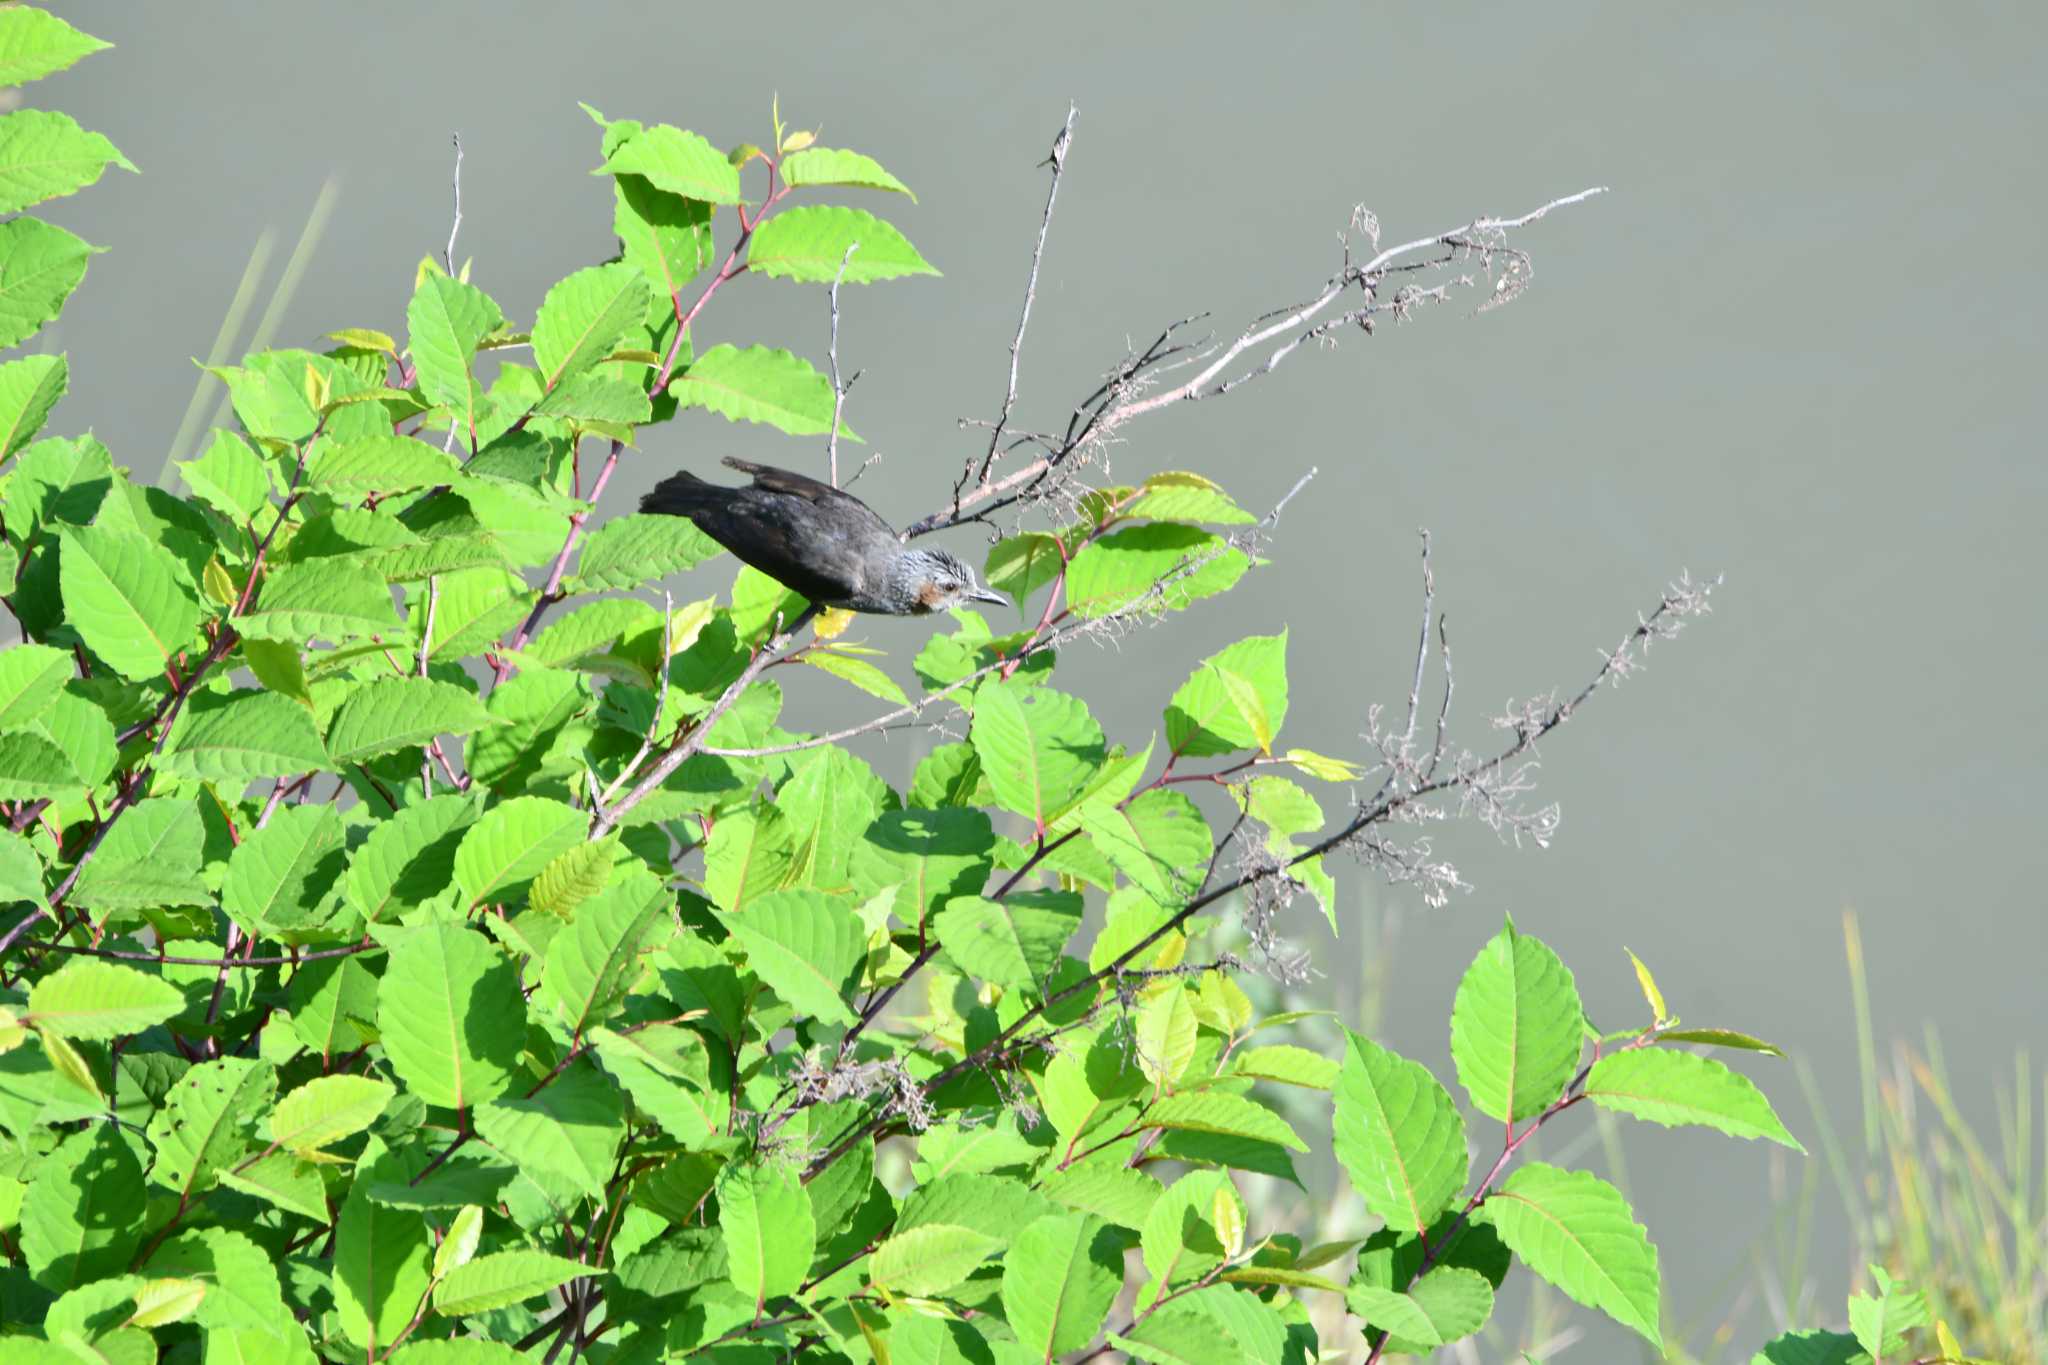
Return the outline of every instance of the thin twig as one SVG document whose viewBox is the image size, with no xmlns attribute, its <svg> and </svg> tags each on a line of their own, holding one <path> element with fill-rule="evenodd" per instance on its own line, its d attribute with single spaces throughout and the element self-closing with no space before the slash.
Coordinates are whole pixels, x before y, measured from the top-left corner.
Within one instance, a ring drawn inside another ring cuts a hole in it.
<svg viewBox="0 0 2048 1365">
<path fill-rule="evenodd" d="M 835 487 L 839 486 L 837 448 L 844 404 L 850 383 L 842 383 L 838 354 L 840 312 L 839 307 L 839 291 L 848 263 L 861 244 L 856 240 L 847 246 L 829 289 L 830 321 L 828 353 L 830 377 L 834 398 L 832 415 L 828 429 L 828 481 Z"/>
<path fill-rule="evenodd" d="M 461 173 L 463 157 L 463 149 L 459 133 L 454 133 L 451 138 L 455 155 L 452 179 L 453 213 L 450 233 L 444 251 L 444 266 L 451 277 L 457 273 L 452 256 L 463 219 L 461 189 Z"/>
</svg>

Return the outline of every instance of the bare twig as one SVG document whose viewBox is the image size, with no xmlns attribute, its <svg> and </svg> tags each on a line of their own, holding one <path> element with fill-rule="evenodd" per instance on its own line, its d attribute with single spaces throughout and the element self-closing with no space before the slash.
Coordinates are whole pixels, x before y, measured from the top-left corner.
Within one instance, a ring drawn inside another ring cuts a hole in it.
<svg viewBox="0 0 2048 1365">
<path fill-rule="evenodd" d="M 1095 392 L 1074 409 L 1064 434 L 1036 439 L 1043 452 L 1007 474 L 996 476 L 992 455 L 983 459 L 974 478 L 963 477 L 947 505 L 905 528 L 906 539 L 980 519 L 1039 494 L 1046 483 L 1069 464 L 1085 462 L 1089 453 L 1134 419 L 1179 402 L 1215 397 L 1271 372 L 1308 341 L 1328 341 L 1347 326 L 1368 326 L 1378 311 L 1402 313 L 1415 303 L 1409 294 L 1382 303 L 1375 292 L 1387 273 L 1448 265 L 1467 258 L 1508 257 L 1514 267 L 1511 288 L 1496 287 L 1488 302 L 1493 307 L 1517 295 L 1528 280 L 1527 255 L 1505 244 L 1505 234 L 1604 192 L 1600 186 L 1552 200 L 1526 213 L 1510 218 L 1479 218 L 1460 227 L 1378 250 L 1363 265 L 1347 260 L 1307 302 L 1263 313 L 1228 343 L 1206 348 L 1178 340 L 1196 317 L 1169 325 L 1150 346 L 1126 359 Z M 1146 393 L 1147 382 L 1184 365 L 1194 372 L 1172 387 Z M 1339 297 L 1355 287 L 1364 302 L 1334 317 L 1318 320 Z M 1442 256 L 1412 263 L 1406 258 L 1439 247 Z M 994 431 L 992 449 L 1007 427 L 1007 414 Z M 1248 367 L 1230 374 L 1242 362 Z"/>
<path fill-rule="evenodd" d="M 450 233 L 444 251 L 444 265 L 450 277 L 456 274 L 453 255 L 463 218 L 461 194 L 461 175 L 463 151 L 460 135 L 456 133 L 451 136 L 455 155 L 452 179 L 453 213 Z"/>
<path fill-rule="evenodd" d="M 845 399 L 852 382 L 842 383 L 838 353 L 839 320 L 839 290 L 852 255 L 859 249 L 859 241 L 848 244 L 829 290 L 830 322 L 828 354 L 831 384 L 833 391 L 833 409 L 828 430 L 828 481 L 835 487 L 839 486 L 837 448 Z"/>
</svg>

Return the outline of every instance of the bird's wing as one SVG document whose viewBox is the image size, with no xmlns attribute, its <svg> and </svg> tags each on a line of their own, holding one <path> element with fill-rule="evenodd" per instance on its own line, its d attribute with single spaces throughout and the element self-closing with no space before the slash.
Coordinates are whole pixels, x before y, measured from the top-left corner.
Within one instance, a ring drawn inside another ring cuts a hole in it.
<svg viewBox="0 0 2048 1365">
<path fill-rule="evenodd" d="M 855 515 L 892 536 L 895 531 L 860 499 L 828 484 L 798 473 L 727 456 L 722 461 L 726 466 L 753 477 L 755 486 L 803 499 L 818 506 L 836 508 Z"/>
</svg>

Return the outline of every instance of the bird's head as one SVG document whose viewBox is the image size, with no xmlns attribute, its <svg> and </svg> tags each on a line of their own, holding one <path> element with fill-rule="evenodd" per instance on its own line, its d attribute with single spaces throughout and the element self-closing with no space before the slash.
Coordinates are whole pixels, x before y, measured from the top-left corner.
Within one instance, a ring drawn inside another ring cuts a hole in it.
<svg viewBox="0 0 2048 1365">
<path fill-rule="evenodd" d="M 972 570 L 956 557 L 943 549 L 920 549 L 907 550 L 900 559 L 897 586 L 907 614 L 927 614 L 941 612 L 971 600 L 1009 606 L 1006 596 L 980 586 Z"/>
</svg>

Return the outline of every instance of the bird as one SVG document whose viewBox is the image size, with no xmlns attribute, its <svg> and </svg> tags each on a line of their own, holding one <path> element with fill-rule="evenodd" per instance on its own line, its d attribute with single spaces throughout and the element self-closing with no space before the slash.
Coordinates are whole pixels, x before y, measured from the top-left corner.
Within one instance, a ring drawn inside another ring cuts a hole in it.
<svg viewBox="0 0 2048 1365">
<path fill-rule="evenodd" d="M 859 499 L 832 485 L 789 471 L 726 456 L 723 465 L 753 477 L 750 485 L 734 487 L 712 484 L 685 470 L 669 475 L 641 498 L 642 513 L 685 517 L 739 559 L 821 607 L 895 616 L 928 615 L 971 601 L 1010 605 L 1006 596 L 982 587 L 971 569 L 945 549 L 907 546 L 884 520 Z"/>
</svg>

